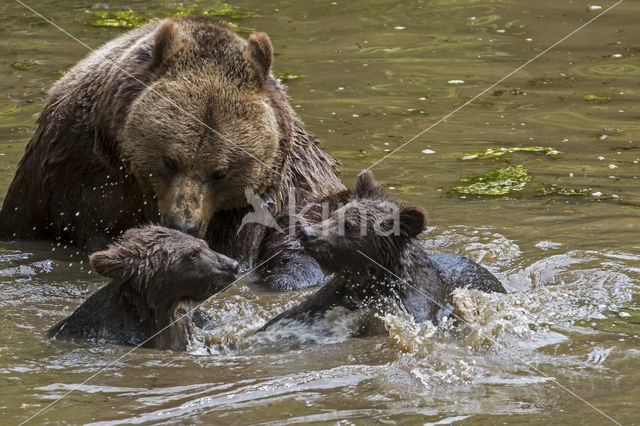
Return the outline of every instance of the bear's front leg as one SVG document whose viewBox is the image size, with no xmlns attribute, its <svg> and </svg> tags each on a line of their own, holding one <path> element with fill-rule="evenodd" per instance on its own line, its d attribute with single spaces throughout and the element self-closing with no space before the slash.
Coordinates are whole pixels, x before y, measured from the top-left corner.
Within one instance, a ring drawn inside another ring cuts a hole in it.
<svg viewBox="0 0 640 426">
<path fill-rule="evenodd" d="M 284 233 L 271 231 L 263 241 L 259 257 L 256 263 L 266 262 L 258 268 L 261 278 L 262 285 L 266 288 L 277 291 L 290 291 L 319 285 L 323 282 L 324 274 L 316 260 L 306 254 L 297 239 Z"/>
</svg>

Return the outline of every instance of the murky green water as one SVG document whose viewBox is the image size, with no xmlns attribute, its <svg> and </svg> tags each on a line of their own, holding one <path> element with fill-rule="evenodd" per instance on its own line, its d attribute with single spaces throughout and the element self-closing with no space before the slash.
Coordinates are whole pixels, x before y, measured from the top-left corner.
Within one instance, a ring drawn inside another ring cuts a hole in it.
<svg viewBox="0 0 640 426">
<path fill-rule="evenodd" d="M 314 330 L 301 330 L 301 341 L 286 336 L 258 339 L 249 333 L 303 294 L 264 295 L 242 284 L 213 299 L 207 307 L 220 321 L 208 338 L 222 342 L 206 351 L 202 344 L 185 354 L 140 349 L 111 365 L 131 348 L 48 341 L 41 332 L 66 315 L 105 282 L 90 273 L 74 250 L 43 243 L 1 243 L 0 248 L 0 381 L 0 410 L 4 423 L 20 423 L 102 368 L 106 370 L 37 417 L 33 423 L 146 422 L 193 423 L 433 423 L 490 424 L 526 422 L 604 424 L 610 421 L 588 403 L 623 424 L 638 424 L 640 416 L 640 196 L 638 177 L 640 173 L 640 64 L 639 3 L 628 0 L 377 165 L 375 175 L 396 197 L 429 210 L 431 227 L 424 237 L 425 250 L 464 254 L 492 269 L 514 292 L 507 295 L 457 294 L 462 315 L 479 331 L 454 338 L 439 337 L 400 316 L 388 316 L 389 338 L 345 339 L 350 317 L 336 314 L 327 337 Z M 288 81 L 292 103 L 309 128 L 341 162 L 347 184 L 357 174 L 614 3 L 610 1 L 436 0 L 432 1 L 319 1 L 233 1 L 233 6 L 257 12 L 251 18 L 231 19 L 242 31 L 266 31 L 276 46 L 275 69 L 305 77 Z M 0 195 L 5 193 L 51 84 L 88 50 L 13 0 L 0 4 Z M 33 8 L 93 48 L 122 33 L 123 29 L 88 26 L 92 11 L 132 11 L 145 18 L 172 13 L 162 1 L 73 2 L 56 0 L 27 2 Z M 492 197 L 451 193 L 464 177 L 520 165 L 530 177 L 522 190 Z M 513 152 L 497 158 L 462 160 L 461 156 L 491 148 L 552 147 L 561 153 Z M 216 3 L 204 1 L 182 7 L 212 8 Z"/>
</svg>

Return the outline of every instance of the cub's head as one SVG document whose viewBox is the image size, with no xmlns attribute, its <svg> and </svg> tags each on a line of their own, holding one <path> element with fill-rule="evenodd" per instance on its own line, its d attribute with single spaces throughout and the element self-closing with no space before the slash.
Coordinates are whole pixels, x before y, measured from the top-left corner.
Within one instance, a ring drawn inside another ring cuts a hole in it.
<svg viewBox="0 0 640 426">
<path fill-rule="evenodd" d="M 405 247 L 420 233 L 426 228 L 427 220 L 425 211 L 418 207 L 406 207 L 387 196 L 370 171 L 363 171 L 358 175 L 355 189 L 351 194 L 350 200 L 343 206 L 333 211 L 326 220 L 303 227 L 298 236 L 306 251 L 319 262 L 322 267 L 332 272 L 366 269 L 371 261 L 366 259 L 363 254 L 384 265 L 394 264 L 401 255 Z"/>
<path fill-rule="evenodd" d="M 172 229 L 156 226 L 148 226 L 128 230 L 120 239 L 105 250 L 91 254 L 90 263 L 99 274 L 111 278 L 120 285 L 121 295 L 135 307 L 143 320 L 151 315 L 160 316 L 170 315 L 180 301 L 186 303 L 200 302 L 223 289 L 237 277 L 238 263 L 234 260 L 211 250 L 204 241 Z"/>
<path fill-rule="evenodd" d="M 162 224 L 202 238 L 213 215 L 221 209 L 231 209 L 247 205 L 245 190 L 248 186 L 261 195 L 277 176 L 281 142 L 291 123 L 290 112 L 283 90 L 271 75 L 272 45 L 265 33 L 253 33 L 247 42 L 222 23 L 207 17 L 168 18 L 157 25 L 150 35 L 147 62 L 140 73 L 147 76 L 149 82 L 132 104 L 120 136 L 122 153 L 131 171 L 156 199 Z"/>
</svg>

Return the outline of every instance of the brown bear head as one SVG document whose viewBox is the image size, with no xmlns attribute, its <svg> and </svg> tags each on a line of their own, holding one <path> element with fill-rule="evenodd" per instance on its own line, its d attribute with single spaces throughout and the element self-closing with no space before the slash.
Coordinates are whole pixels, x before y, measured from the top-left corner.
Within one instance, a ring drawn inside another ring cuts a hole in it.
<svg viewBox="0 0 640 426">
<path fill-rule="evenodd" d="M 327 219 L 304 227 L 299 232 L 300 241 L 307 252 L 316 259 L 323 269 L 333 272 L 363 270 L 375 265 L 364 257 L 361 253 L 387 266 L 395 265 L 404 254 L 405 249 L 417 235 L 425 229 L 427 224 L 426 214 L 421 208 L 404 206 L 389 197 L 375 180 L 372 173 L 367 170 L 358 175 L 355 190 L 350 193 L 350 198 L 346 204 L 334 210 Z"/>
<path fill-rule="evenodd" d="M 148 61 L 144 68 L 149 84 L 132 103 L 120 135 L 122 154 L 134 175 L 157 200 L 161 224 L 201 237 L 205 235 L 210 220 L 217 211 L 246 206 L 245 188 L 252 188 L 255 193 L 262 194 L 277 175 L 283 129 L 280 125 L 283 107 L 274 101 L 273 88 L 275 83 L 270 74 L 273 52 L 269 38 L 263 33 L 252 34 L 246 42 L 223 23 L 207 17 L 170 18 L 158 24 L 149 41 L 151 45 Z"/>
<path fill-rule="evenodd" d="M 141 323 L 148 320 L 159 324 L 166 323 L 175 316 L 175 310 L 179 307 L 203 301 L 221 290 L 237 277 L 238 263 L 234 260 L 211 250 L 204 241 L 175 230 L 157 226 L 147 226 L 129 230 L 106 250 L 94 253 L 90 258 L 90 263 L 98 273 L 112 279 L 121 296 L 136 312 Z"/>
</svg>

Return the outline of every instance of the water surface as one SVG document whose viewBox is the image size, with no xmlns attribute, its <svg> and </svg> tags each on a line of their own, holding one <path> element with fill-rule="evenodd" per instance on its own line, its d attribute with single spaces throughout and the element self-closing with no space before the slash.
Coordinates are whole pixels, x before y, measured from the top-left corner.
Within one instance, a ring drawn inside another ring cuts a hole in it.
<svg viewBox="0 0 640 426">
<path fill-rule="evenodd" d="M 640 280 L 640 192 L 637 185 L 640 172 L 640 40 L 637 29 L 640 4 L 626 1 L 374 167 L 374 172 L 390 193 L 407 203 L 421 205 L 430 213 L 430 229 L 422 236 L 425 250 L 464 254 L 488 267 L 509 287 L 509 295 L 485 295 L 462 291 L 456 294 L 461 314 L 471 325 L 463 330 L 440 330 L 414 324 L 399 312 L 384 317 L 389 336 L 349 340 L 348 329 L 360 319 L 339 312 L 315 329 L 283 330 L 261 339 L 250 332 L 306 294 L 262 294 L 244 282 L 211 300 L 206 307 L 219 322 L 186 354 L 140 349 L 112 364 L 131 349 L 114 345 L 49 341 L 41 333 L 73 310 L 106 281 L 89 272 L 85 259 L 72 248 L 42 243 L 0 243 L 0 313 L 4 319 L 0 335 L 0 413 L 11 423 L 21 422 L 104 367 L 104 371 L 32 421 L 40 423 L 332 423 L 432 423 L 489 424 L 526 422 L 604 424 L 610 421 L 590 404 L 623 424 L 637 424 L 640 417 Z M 350 185 L 356 175 L 608 7 L 614 2 L 493 0 L 266 2 L 233 1 L 238 9 L 256 12 L 248 18 L 229 18 L 245 37 L 251 29 L 268 32 L 275 47 L 275 69 L 304 77 L 287 81 L 292 105 L 329 152 L 341 160 L 344 180 Z M 88 52 L 86 48 L 19 4 L 9 0 L 0 6 L 0 196 L 4 196 L 51 84 Z M 90 26 L 91 11 L 131 11 L 145 17 L 164 16 L 178 7 L 161 1 L 100 2 L 30 1 L 30 6 L 93 48 L 121 34 L 124 29 Z M 499 196 L 462 195 L 451 192 L 461 178 L 521 164 L 531 178 L 523 191 Z M 554 147 L 560 154 L 517 152 L 495 159 L 460 160 L 462 155 L 490 148 L 529 146 Z M 543 188 L 577 190 L 581 196 L 538 195 Z M 184 7 L 211 8 L 216 2 L 185 2 Z"/>
</svg>

